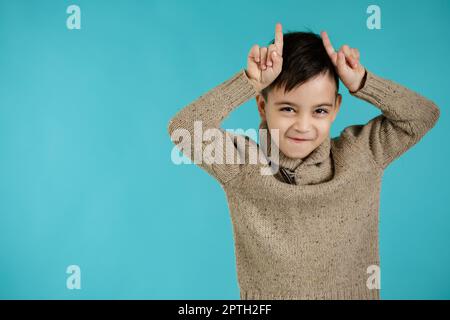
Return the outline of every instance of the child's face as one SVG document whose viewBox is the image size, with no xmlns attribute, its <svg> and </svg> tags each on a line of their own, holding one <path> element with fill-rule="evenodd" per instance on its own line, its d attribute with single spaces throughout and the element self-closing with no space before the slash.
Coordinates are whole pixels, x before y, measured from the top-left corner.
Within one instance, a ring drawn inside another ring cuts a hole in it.
<svg viewBox="0 0 450 320">
<path fill-rule="evenodd" d="M 327 74 L 321 74 L 296 88 L 285 94 L 283 90 L 278 88 L 269 91 L 267 103 L 261 95 L 256 96 L 259 111 L 261 118 L 267 122 L 268 129 L 279 129 L 279 139 L 278 148 L 287 156 L 293 158 L 304 158 L 320 145 L 329 135 L 331 125 L 334 121 L 339 109 L 342 97 L 336 94 L 336 85 L 334 79 Z M 306 139 L 305 141 L 298 141 L 293 138 Z"/>
</svg>

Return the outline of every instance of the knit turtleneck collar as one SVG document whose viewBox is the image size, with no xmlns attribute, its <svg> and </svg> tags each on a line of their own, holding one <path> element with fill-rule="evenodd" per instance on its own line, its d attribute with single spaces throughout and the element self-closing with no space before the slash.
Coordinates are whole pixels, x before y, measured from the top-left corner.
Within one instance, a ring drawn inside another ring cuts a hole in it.
<svg viewBox="0 0 450 320">
<path fill-rule="evenodd" d="M 287 156 L 279 148 L 279 166 L 294 171 L 301 165 L 311 165 L 320 163 L 329 158 L 330 153 L 331 141 L 329 135 L 317 148 L 312 151 L 309 155 L 302 159 L 298 158 L 291 158 Z M 266 121 L 261 121 L 259 128 L 262 129 L 266 129 L 268 136 L 267 140 L 268 144 L 267 149 L 267 154 L 269 154 L 271 149 L 270 136 L 270 132 L 268 129 Z"/>
</svg>

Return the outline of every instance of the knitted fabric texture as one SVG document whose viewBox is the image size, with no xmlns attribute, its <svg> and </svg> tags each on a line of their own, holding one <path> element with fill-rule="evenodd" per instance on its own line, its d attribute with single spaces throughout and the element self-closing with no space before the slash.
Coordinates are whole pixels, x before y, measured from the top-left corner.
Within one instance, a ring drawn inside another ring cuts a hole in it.
<svg viewBox="0 0 450 320">
<path fill-rule="evenodd" d="M 169 123 L 168 130 L 173 142 L 190 159 L 201 155 L 208 147 L 215 146 L 222 163 L 210 163 L 206 161 L 197 164 L 219 182 L 225 192 L 232 221 L 238 281 L 241 299 L 380 299 L 380 289 L 369 286 L 370 266 L 380 267 L 378 234 L 380 189 L 384 168 L 417 143 L 436 123 L 440 115 L 440 110 L 433 102 L 410 90 L 390 80 L 384 79 L 368 71 L 362 88 L 352 95 L 369 103 L 381 110 L 381 114 L 364 124 L 352 125 L 345 128 L 338 137 L 327 139 L 304 159 L 289 158 L 279 151 L 279 164 L 282 170 L 274 175 L 262 175 L 260 169 L 267 165 L 263 163 L 250 163 L 248 155 L 261 146 L 255 141 L 246 137 L 244 144 L 236 143 L 237 135 L 220 128 L 222 121 L 236 108 L 257 95 L 243 68 L 226 81 L 215 87 L 176 113 Z M 194 131 L 194 121 L 201 121 L 203 130 L 217 128 L 224 135 L 211 141 L 203 141 L 202 136 Z M 191 152 L 185 151 L 172 135 L 176 129 L 184 129 L 191 134 Z M 236 163 L 226 163 L 224 150 L 220 148 L 231 141 L 234 148 Z M 282 176 L 284 171 L 292 181 L 288 184 Z M 267 128 L 267 124 L 261 121 L 260 128 Z"/>
</svg>

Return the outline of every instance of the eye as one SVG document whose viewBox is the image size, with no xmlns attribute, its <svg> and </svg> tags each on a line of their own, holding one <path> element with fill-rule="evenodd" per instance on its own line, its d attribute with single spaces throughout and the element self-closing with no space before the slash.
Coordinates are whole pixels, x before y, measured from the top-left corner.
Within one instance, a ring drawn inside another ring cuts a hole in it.
<svg viewBox="0 0 450 320">
<path fill-rule="evenodd" d="M 291 107 L 284 107 L 279 110 L 281 111 L 285 111 L 289 113 L 291 112 L 289 111 L 294 111 L 296 110 Z"/>
<path fill-rule="evenodd" d="M 323 115 L 324 115 L 329 113 L 327 109 L 319 108 L 320 109 L 316 109 L 315 111 L 320 114 Z"/>
</svg>

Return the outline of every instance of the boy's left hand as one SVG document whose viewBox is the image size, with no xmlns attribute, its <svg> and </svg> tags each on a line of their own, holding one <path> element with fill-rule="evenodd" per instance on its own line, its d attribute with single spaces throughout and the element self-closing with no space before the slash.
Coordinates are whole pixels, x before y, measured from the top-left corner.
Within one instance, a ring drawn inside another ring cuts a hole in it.
<svg viewBox="0 0 450 320">
<path fill-rule="evenodd" d="M 355 48 L 351 48 L 347 45 L 343 45 L 338 52 L 335 51 L 326 32 L 322 30 L 321 34 L 324 46 L 331 60 L 332 61 L 341 80 L 348 89 L 349 91 L 353 93 L 359 90 L 363 85 L 363 79 L 365 75 L 366 71 L 365 67 L 361 65 L 359 61 L 360 55 L 359 50 Z"/>
</svg>

